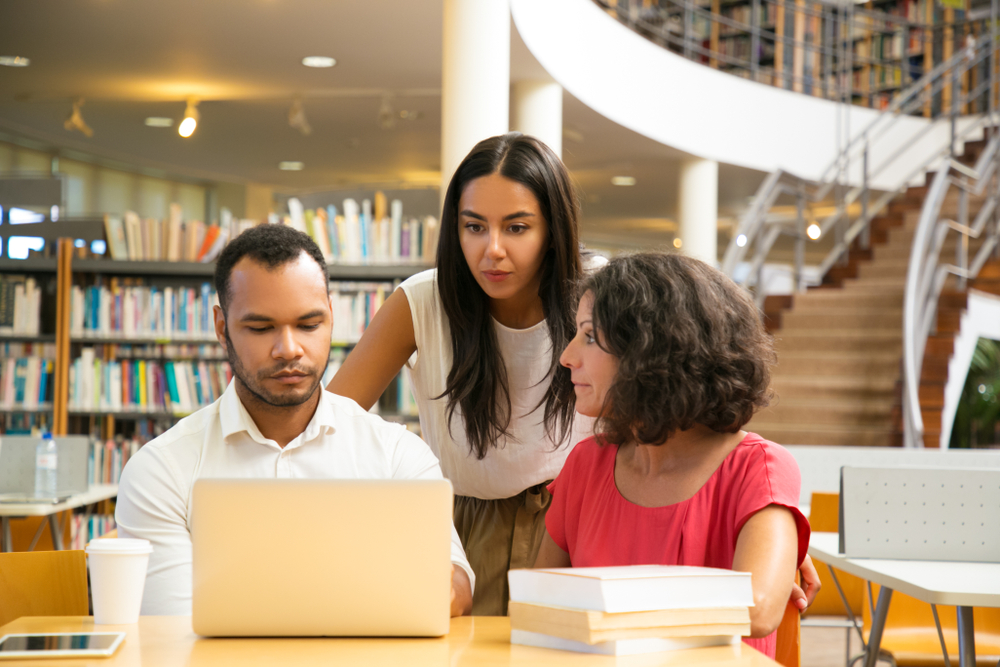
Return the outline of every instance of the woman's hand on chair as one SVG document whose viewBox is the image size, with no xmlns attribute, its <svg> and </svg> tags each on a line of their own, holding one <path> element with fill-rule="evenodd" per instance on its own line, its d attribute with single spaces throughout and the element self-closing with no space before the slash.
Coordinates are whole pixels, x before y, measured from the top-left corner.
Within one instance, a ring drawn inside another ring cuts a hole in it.
<svg viewBox="0 0 1000 667">
<path fill-rule="evenodd" d="M 810 606 L 814 600 L 821 587 L 821 584 L 818 573 L 808 553 L 799 569 L 801 581 L 801 586 L 797 584 L 793 585 L 790 601 L 801 611 L 805 611 Z"/>
</svg>

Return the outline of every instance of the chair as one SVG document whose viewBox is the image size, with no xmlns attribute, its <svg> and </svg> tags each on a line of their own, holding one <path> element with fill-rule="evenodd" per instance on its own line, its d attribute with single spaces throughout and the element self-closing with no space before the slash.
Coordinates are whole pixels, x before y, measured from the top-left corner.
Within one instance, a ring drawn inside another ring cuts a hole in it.
<svg viewBox="0 0 1000 667">
<path fill-rule="evenodd" d="M 837 570 L 835 583 L 830 569 L 825 563 L 815 562 L 821 583 L 821 590 L 806 613 L 802 624 L 807 627 L 846 627 L 845 665 L 851 663 L 851 633 L 858 630 L 855 621 L 860 623 L 862 609 L 864 605 L 864 580 Z M 839 493 L 812 492 L 809 519 L 812 530 L 816 532 L 837 532 L 839 528 Z M 845 610 L 845 599 L 850 611 L 848 618 L 844 618 Z"/>
<path fill-rule="evenodd" d="M 799 609 L 789 602 L 786 608 L 783 618 L 777 630 L 775 661 L 785 667 L 801 667 L 801 630 Z"/>
<path fill-rule="evenodd" d="M 89 609 L 85 553 L 81 551 L 46 551 L 42 552 L 24 552 L 0 553 L 0 627 L 22 616 L 88 616 Z"/>
</svg>

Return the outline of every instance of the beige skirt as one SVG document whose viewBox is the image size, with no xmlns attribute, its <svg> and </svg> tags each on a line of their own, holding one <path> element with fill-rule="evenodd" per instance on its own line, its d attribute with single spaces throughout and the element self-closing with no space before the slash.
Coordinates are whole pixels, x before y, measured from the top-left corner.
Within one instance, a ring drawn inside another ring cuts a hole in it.
<svg viewBox="0 0 1000 667">
<path fill-rule="evenodd" d="M 509 569 L 532 568 L 545 532 L 545 514 L 551 502 L 551 496 L 545 483 L 534 486 L 511 498 L 491 500 L 456 495 L 454 505 L 454 522 L 476 578 L 472 615 L 506 616 L 509 596 L 507 573 Z"/>
</svg>

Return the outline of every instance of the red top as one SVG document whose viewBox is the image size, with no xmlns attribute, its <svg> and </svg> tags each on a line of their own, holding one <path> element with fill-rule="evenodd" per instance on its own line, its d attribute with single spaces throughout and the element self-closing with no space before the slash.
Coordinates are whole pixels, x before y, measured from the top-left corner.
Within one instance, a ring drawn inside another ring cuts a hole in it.
<svg viewBox="0 0 1000 667">
<path fill-rule="evenodd" d="M 703 486 L 690 499 L 662 507 L 643 507 L 626 500 L 618 490 L 614 480 L 617 445 L 600 445 L 593 437 L 579 443 L 570 454 L 560 474 L 549 486 L 553 499 L 546 516 L 547 531 L 558 546 L 569 554 L 573 567 L 651 564 L 703 566 L 731 569 L 739 531 L 754 513 L 772 504 L 788 507 L 795 518 L 798 531 L 798 564 L 805 558 L 811 531 L 808 522 L 799 510 L 800 474 L 795 460 L 787 449 L 749 432 Z M 776 632 L 764 638 L 742 640 L 774 659 L 776 647 Z"/>
</svg>

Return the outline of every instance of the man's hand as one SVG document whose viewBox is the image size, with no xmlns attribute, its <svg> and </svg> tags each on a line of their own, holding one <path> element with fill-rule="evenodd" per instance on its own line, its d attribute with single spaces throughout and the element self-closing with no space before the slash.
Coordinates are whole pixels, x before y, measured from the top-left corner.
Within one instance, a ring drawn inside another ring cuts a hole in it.
<svg viewBox="0 0 1000 667">
<path fill-rule="evenodd" d="M 814 600 L 821 587 L 821 584 L 818 573 L 809 555 L 806 556 L 799 570 L 801 577 L 802 587 L 794 583 L 790 600 L 801 612 L 808 608 Z"/>
<path fill-rule="evenodd" d="M 471 584 L 468 576 L 464 569 L 453 564 L 453 570 L 451 588 L 451 616 L 455 617 L 470 614 L 472 606 L 472 597 Z"/>
</svg>

